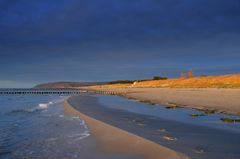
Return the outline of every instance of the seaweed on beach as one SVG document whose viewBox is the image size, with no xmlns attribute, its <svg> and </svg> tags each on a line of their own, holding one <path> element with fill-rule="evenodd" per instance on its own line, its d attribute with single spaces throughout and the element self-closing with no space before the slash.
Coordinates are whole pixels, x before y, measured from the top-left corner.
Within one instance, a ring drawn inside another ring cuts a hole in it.
<svg viewBox="0 0 240 159">
<path fill-rule="evenodd" d="M 206 114 L 215 114 L 216 112 L 216 110 L 213 110 L 207 109 L 202 111 Z"/>
<path fill-rule="evenodd" d="M 172 109 L 183 108 L 187 106 L 187 105 L 175 103 L 170 103 L 170 102 L 166 104 L 168 105 L 164 108 L 168 109 Z"/>
<path fill-rule="evenodd" d="M 168 106 L 164 107 L 167 109 L 173 109 L 182 108 L 184 106 L 179 104 L 173 103 L 167 103 Z"/>
<path fill-rule="evenodd" d="M 167 106 L 164 108 L 169 109 L 175 109 L 180 107 L 171 106 Z"/>
<path fill-rule="evenodd" d="M 197 117 L 204 116 L 204 114 L 200 114 L 192 113 L 193 114 L 188 114 L 192 117 Z"/>
<path fill-rule="evenodd" d="M 195 109 L 202 112 L 203 112 L 203 113 L 208 115 L 213 114 L 215 114 L 217 111 L 214 109 L 206 109 L 202 108 L 204 109 L 198 108 Z"/>
<path fill-rule="evenodd" d="M 231 123 L 240 122 L 240 119 L 236 119 L 228 118 L 222 118 L 220 119 L 222 122 Z"/>
<path fill-rule="evenodd" d="M 148 104 L 152 105 L 156 105 L 156 103 L 151 102 L 153 101 L 147 100 L 139 100 L 139 102 Z"/>
</svg>

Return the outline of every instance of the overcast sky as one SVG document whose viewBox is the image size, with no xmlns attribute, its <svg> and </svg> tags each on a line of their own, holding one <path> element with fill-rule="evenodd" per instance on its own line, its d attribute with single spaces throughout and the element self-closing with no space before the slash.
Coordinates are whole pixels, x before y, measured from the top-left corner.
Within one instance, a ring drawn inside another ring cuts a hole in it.
<svg viewBox="0 0 240 159">
<path fill-rule="evenodd" d="M 121 0 L 0 0 L 0 87 L 22 87 L 31 86 L 38 83 L 53 81 L 105 81 L 121 79 L 143 79 L 150 78 L 155 75 L 174 77 L 179 77 L 180 73 L 192 68 L 196 75 L 219 75 L 240 72 L 240 0 L 234 0 Z"/>
</svg>

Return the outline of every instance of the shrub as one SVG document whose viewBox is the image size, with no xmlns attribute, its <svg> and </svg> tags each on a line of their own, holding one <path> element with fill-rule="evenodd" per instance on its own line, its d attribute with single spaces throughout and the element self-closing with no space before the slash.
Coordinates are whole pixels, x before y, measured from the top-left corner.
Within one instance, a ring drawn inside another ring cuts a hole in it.
<svg viewBox="0 0 240 159">
<path fill-rule="evenodd" d="M 193 78 L 194 77 L 193 70 L 191 68 L 188 73 L 188 78 Z"/>
<path fill-rule="evenodd" d="M 155 76 L 154 75 L 153 80 L 167 80 L 168 78 L 167 77 Z"/>
<path fill-rule="evenodd" d="M 193 70 L 191 69 L 186 73 L 181 73 L 180 78 L 193 78 L 194 77 Z"/>
<path fill-rule="evenodd" d="M 118 81 L 113 81 L 106 83 L 109 84 L 132 84 L 135 82 L 131 80 L 116 80 Z"/>
</svg>

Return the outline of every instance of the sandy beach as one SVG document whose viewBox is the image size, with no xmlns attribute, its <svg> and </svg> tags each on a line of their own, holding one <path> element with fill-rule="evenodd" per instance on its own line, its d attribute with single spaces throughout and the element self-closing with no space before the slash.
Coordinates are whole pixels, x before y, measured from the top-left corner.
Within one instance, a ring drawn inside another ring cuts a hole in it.
<svg viewBox="0 0 240 159">
<path fill-rule="evenodd" d="M 95 119 L 80 112 L 75 109 L 66 101 L 64 103 L 65 109 L 65 113 L 71 115 L 78 116 L 82 119 L 85 120 L 89 128 L 92 135 L 96 138 L 98 147 L 101 151 L 106 153 L 125 154 L 135 156 L 146 159 L 184 159 L 189 158 L 184 155 L 174 151 L 170 149 L 155 143 L 151 141 L 130 133 Z"/>
<path fill-rule="evenodd" d="M 205 110 L 212 110 L 218 112 L 233 114 L 240 114 L 240 89 L 233 89 L 203 88 L 96 88 L 99 90 L 105 91 L 124 92 L 123 95 L 128 98 L 133 98 L 142 101 L 152 103 L 167 105 L 175 105 L 177 106 L 193 108 Z"/>
<path fill-rule="evenodd" d="M 240 154 L 238 149 L 239 143 L 237 139 L 239 139 L 239 123 L 234 124 L 224 123 L 219 119 L 222 117 L 231 117 L 231 115 L 221 114 L 213 114 L 196 117 L 192 117 L 188 114 L 194 113 L 198 113 L 199 111 L 188 109 L 166 109 L 161 106 L 150 105 L 147 103 L 143 103 L 132 100 L 127 100 L 119 96 L 101 95 L 80 95 L 69 97 L 65 106 L 65 112 L 71 116 L 77 116 L 86 121 L 91 135 L 90 138 L 95 138 L 92 140 L 96 141 L 96 145 L 100 152 L 103 152 L 103 155 L 110 154 L 120 155 L 120 154 L 136 156 L 137 157 L 151 158 L 157 155 L 167 158 L 168 155 L 172 153 L 175 155 L 180 153 L 184 154 L 190 158 L 199 159 L 217 159 L 234 158 L 238 159 Z M 146 148 L 150 146 L 150 150 Z"/>
</svg>

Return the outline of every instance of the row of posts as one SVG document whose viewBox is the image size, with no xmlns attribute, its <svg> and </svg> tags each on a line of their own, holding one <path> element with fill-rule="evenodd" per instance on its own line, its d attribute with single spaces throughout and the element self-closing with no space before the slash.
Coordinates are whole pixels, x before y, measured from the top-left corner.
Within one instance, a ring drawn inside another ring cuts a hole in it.
<svg viewBox="0 0 240 159">
<path fill-rule="evenodd" d="M 123 92 L 119 93 L 121 92 L 107 91 L 0 91 L 0 94 L 102 94 L 117 95 L 123 94 Z"/>
</svg>

